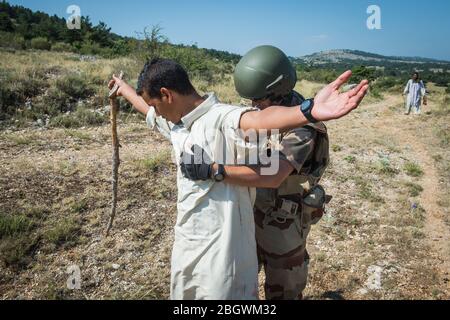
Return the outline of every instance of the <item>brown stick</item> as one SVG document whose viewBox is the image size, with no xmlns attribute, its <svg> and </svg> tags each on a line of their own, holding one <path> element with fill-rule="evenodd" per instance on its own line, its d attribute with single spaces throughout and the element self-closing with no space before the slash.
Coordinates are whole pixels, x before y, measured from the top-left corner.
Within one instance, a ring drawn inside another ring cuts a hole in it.
<svg viewBox="0 0 450 320">
<path fill-rule="evenodd" d="M 116 84 L 109 94 L 110 104 L 111 108 L 110 113 L 110 118 L 112 133 L 112 144 L 113 148 L 112 163 L 112 202 L 111 213 L 108 225 L 106 232 L 106 237 L 108 237 L 113 224 L 114 219 L 116 214 L 117 206 L 118 184 L 118 177 L 120 161 L 119 153 L 119 149 L 120 145 L 117 130 L 117 116 L 119 109 L 119 104 L 117 98 L 117 91 L 120 87 Z M 118 78 L 123 79 L 123 71 Z"/>
</svg>

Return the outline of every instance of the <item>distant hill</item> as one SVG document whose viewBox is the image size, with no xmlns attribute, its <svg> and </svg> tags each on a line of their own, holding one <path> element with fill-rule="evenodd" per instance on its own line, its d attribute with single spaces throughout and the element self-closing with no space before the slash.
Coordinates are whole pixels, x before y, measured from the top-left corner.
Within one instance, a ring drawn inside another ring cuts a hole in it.
<svg viewBox="0 0 450 320">
<path fill-rule="evenodd" d="M 450 83 L 450 61 L 441 60 L 419 57 L 408 57 L 388 56 L 356 50 L 342 49 L 335 49 L 333 50 L 323 51 L 304 56 L 290 58 L 302 78 L 325 83 L 333 80 L 340 72 L 350 69 L 361 77 L 374 79 L 386 77 L 395 82 L 401 83 L 407 80 L 410 76 L 412 71 L 416 71 L 420 72 L 421 77 L 440 86 L 447 87 Z"/>
<path fill-rule="evenodd" d="M 296 58 L 293 58 L 293 61 L 300 64 L 317 65 L 344 64 L 353 63 L 351 64 L 372 65 L 382 65 L 384 66 L 388 64 L 435 64 L 450 67 L 450 61 L 446 61 L 419 57 L 405 57 L 387 56 L 355 50 L 341 49 L 324 51 Z"/>
<path fill-rule="evenodd" d="M 364 77 L 368 76 L 374 79 L 382 77 L 389 77 L 398 81 L 405 81 L 409 78 L 412 71 L 419 71 L 422 78 L 445 87 L 450 83 L 450 61 L 446 61 L 420 57 L 406 57 L 388 56 L 356 50 L 342 49 L 336 49 L 316 53 L 291 59 L 296 66 L 297 70 L 302 73 L 303 77 L 316 81 L 324 82 L 328 82 L 341 71 L 350 69 Z"/>
<path fill-rule="evenodd" d="M 88 16 L 81 18 L 81 30 L 68 30 L 65 19 L 55 15 L 51 16 L 43 12 L 31 10 L 22 6 L 12 5 L 4 1 L 0 3 L 0 50 L 25 50 L 29 49 L 68 52 L 73 52 L 83 55 L 97 55 L 106 58 L 124 57 L 132 55 L 141 61 L 157 56 L 174 59 L 183 65 L 191 75 L 203 77 L 207 82 L 224 75 L 232 73 L 241 56 L 230 52 L 211 49 L 199 48 L 195 45 L 172 44 L 160 31 L 159 26 L 155 26 L 150 30 L 144 31 L 145 36 L 138 39 L 131 37 L 123 37 L 112 32 L 110 28 L 103 22 L 94 25 Z M 433 59 L 416 57 L 394 57 L 354 50 L 339 49 L 316 53 L 291 59 L 299 73 L 309 73 L 311 81 L 327 82 L 332 81 L 339 72 L 346 69 L 351 69 L 362 76 L 369 74 L 372 78 L 387 77 L 401 78 L 403 82 L 410 74 L 414 70 L 420 71 L 423 77 L 446 87 L 450 81 L 450 61 L 442 61 Z M 367 72 L 364 68 L 371 69 Z"/>
</svg>

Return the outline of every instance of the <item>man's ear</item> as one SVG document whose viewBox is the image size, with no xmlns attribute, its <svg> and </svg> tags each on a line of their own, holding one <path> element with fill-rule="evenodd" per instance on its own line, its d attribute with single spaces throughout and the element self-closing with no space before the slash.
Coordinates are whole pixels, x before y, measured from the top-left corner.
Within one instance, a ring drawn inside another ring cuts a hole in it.
<svg viewBox="0 0 450 320">
<path fill-rule="evenodd" d="M 169 90 L 168 89 L 163 87 L 163 88 L 160 89 L 161 97 L 162 100 L 166 99 L 166 103 L 170 103 L 169 104 L 173 103 L 173 93 Z"/>
</svg>

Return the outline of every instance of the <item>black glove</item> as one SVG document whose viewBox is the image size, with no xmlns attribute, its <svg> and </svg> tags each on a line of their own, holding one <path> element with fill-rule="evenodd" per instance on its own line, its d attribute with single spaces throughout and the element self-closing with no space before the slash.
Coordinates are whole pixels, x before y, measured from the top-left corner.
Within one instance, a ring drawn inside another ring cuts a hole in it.
<svg viewBox="0 0 450 320">
<path fill-rule="evenodd" d="M 191 147 L 192 154 L 182 153 L 181 158 L 180 166 L 183 176 L 189 179 L 189 180 L 196 181 L 200 180 L 204 181 L 211 180 L 212 170 L 212 162 L 204 150 L 198 145 L 195 145 Z"/>
</svg>

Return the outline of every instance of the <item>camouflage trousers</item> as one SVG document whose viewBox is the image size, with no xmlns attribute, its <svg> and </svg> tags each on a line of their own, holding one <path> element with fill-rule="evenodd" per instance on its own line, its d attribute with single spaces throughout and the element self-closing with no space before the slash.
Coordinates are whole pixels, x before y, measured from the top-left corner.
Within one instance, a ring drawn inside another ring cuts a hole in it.
<svg viewBox="0 0 450 320">
<path fill-rule="evenodd" d="M 264 287 L 267 300 L 295 300 L 302 299 L 303 292 L 307 284 L 308 276 L 309 255 L 306 249 L 307 238 L 310 231 L 311 225 L 316 223 L 323 216 L 323 210 L 317 210 L 313 213 L 305 212 L 293 216 L 286 219 L 286 213 L 279 210 L 274 210 L 268 214 L 255 208 L 256 239 L 258 251 L 258 260 L 260 268 L 264 267 L 265 276 L 266 278 Z"/>
</svg>

